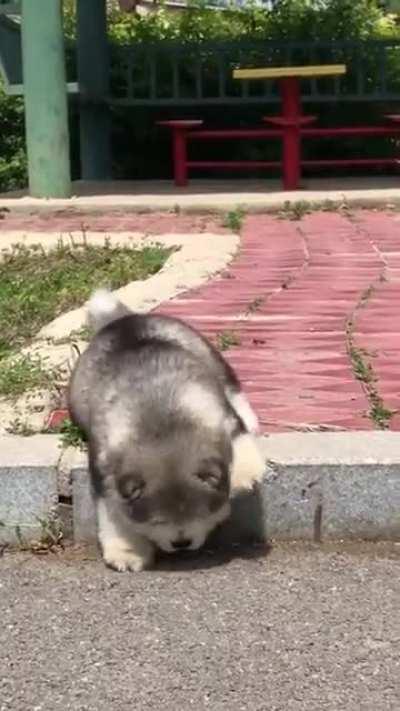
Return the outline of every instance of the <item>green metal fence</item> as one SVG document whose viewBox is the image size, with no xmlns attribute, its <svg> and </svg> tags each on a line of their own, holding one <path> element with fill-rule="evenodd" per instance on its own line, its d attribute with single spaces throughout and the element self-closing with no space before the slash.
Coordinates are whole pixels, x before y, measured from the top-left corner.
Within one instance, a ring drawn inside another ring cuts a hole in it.
<svg viewBox="0 0 400 711">
<path fill-rule="evenodd" d="M 148 44 L 139 44 L 123 47 L 112 47 L 111 88 L 110 103 L 143 106 L 261 104 L 279 101 L 276 82 L 252 82 L 236 81 L 232 79 L 232 70 L 237 67 L 250 67 L 337 63 L 345 63 L 349 72 L 343 77 L 305 79 L 302 83 L 303 100 L 308 102 L 357 101 L 392 101 L 400 99 L 400 39 L 370 41 L 296 42 L 249 41 L 231 42 L 212 42 L 193 44 L 167 41 Z"/>
</svg>

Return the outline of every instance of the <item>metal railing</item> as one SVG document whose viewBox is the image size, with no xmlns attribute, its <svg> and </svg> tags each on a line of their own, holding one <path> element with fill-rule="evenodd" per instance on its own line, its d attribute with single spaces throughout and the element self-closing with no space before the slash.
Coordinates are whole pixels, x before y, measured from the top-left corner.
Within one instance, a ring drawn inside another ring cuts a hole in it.
<svg viewBox="0 0 400 711">
<path fill-rule="evenodd" d="M 167 41 L 152 43 L 140 43 L 124 47 L 111 46 L 111 95 L 107 98 L 112 104 L 145 106 L 266 104 L 280 101 L 275 81 L 237 81 L 232 78 L 233 69 L 237 67 L 253 67 L 345 63 L 348 70 L 346 76 L 304 79 L 301 84 L 303 102 L 357 101 L 391 101 L 400 99 L 400 39 L 373 40 L 373 41 L 291 42 L 261 41 L 207 42 L 196 44 Z"/>
</svg>

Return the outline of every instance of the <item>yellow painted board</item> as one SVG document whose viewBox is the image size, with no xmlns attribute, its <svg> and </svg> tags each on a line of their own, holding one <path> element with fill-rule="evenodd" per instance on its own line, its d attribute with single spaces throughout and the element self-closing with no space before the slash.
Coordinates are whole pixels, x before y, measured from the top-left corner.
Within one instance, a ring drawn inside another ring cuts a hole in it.
<svg viewBox="0 0 400 711">
<path fill-rule="evenodd" d="M 340 64 L 336 65 L 294 66 L 261 68 L 251 69 L 236 69 L 233 73 L 233 79 L 240 79 L 249 80 L 258 79 L 267 79 L 291 77 L 312 77 L 325 76 L 342 75 L 346 73 L 347 69 L 346 65 Z"/>
</svg>

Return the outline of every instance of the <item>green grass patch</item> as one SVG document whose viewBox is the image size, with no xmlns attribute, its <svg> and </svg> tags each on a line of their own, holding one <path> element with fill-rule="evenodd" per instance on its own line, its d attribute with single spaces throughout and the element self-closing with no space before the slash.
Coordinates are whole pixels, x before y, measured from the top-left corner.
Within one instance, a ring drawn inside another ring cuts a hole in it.
<svg viewBox="0 0 400 711">
<path fill-rule="evenodd" d="M 106 240 L 102 246 L 89 245 L 84 238 L 79 242 L 71 240 L 67 243 L 60 241 L 56 247 L 47 253 L 40 244 L 31 246 L 17 244 L 10 250 L 3 250 L 0 265 L 0 395 L 17 396 L 28 390 L 48 385 L 51 375 L 39 360 L 19 355 L 18 350 L 31 342 L 41 328 L 63 313 L 83 305 L 94 289 L 101 287 L 116 289 L 132 281 L 144 279 L 158 272 L 174 249 L 155 244 L 137 248 L 126 246 L 113 246 Z"/>
<path fill-rule="evenodd" d="M 225 330 L 221 332 L 216 335 L 216 346 L 220 351 L 224 351 L 228 350 L 233 347 L 241 344 L 240 338 L 237 334 L 232 331 Z"/>
<path fill-rule="evenodd" d="M 293 221 L 299 221 L 306 215 L 312 213 L 312 208 L 311 204 L 306 201 L 285 201 L 283 208 L 279 211 L 278 215 L 281 219 L 285 219 Z"/>
<path fill-rule="evenodd" d="M 223 226 L 228 229 L 235 233 L 240 233 L 245 215 L 244 209 L 238 206 L 237 208 L 227 213 L 223 221 Z"/>
<path fill-rule="evenodd" d="M 82 305 L 95 288 L 104 287 L 116 289 L 132 281 L 141 280 L 158 272 L 172 251 L 157 244 L 136 249 L 129 247 L 112 247 L 108 240 L 101 246 L 88 245 L 84 240 L 80 243 L 72 242 L 66 244 L 60 241 L 56 248 L 46 253 L 41 245 L 27 246 L 18 244 L 8 251 L 4 251 L 0 267 L 0 354 L 24 345 L 32 339 L 42 327 L 64 312 Z"/>
<path fill-rule="evenodd" d="M 23 355 L 16 355 L 0 362 L 0 395 L 12 398 L 15 398 L 27 391 L 51 386 L 54 381 L 54 371 L 45 367 L 40 358 Z"/>
<path fill-rule="evenodd" d="M 83 431 L 75 424 L 71 420 L 67 418 L 60 425 L 58 432 L 60 433 L 62 446 L 65 448 L 71 446 L 76 447 L 82 449 L 86 449 L 86 437 Z"/>
</svg>

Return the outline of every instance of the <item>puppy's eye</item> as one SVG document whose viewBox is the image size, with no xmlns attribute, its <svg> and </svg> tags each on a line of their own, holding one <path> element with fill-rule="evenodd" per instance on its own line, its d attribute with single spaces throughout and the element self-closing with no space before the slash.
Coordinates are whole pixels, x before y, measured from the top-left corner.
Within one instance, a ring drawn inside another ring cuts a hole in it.
<svg viewBox="0 0 400 711">
<path fill-rule="evenodd" d="M 118 484 L 118 488 L 119 492 L 123 498 L 130 501 L 134 501 L 138 500 L 141 496 L 143 492 L 144 488 L 144 482 L 138 477 L 126 476 L 119 480 Z"/>
<path fill-rule="evenodd" d="M 139 486 L 137 486 L 133 489 L 132 490 L 129 496 L 129 500 L 132 501 L 134 501 L 140 498 L 143 492 L 143 486 L 141 485 Z"/>
<path fill-rule="evenodd" d="M 221 473 L 216 470 L 205 470 L 197 473 L 198 479 L 208 485 L 214 488 L 218 488 L 221 483 Z"/>
</svg>

